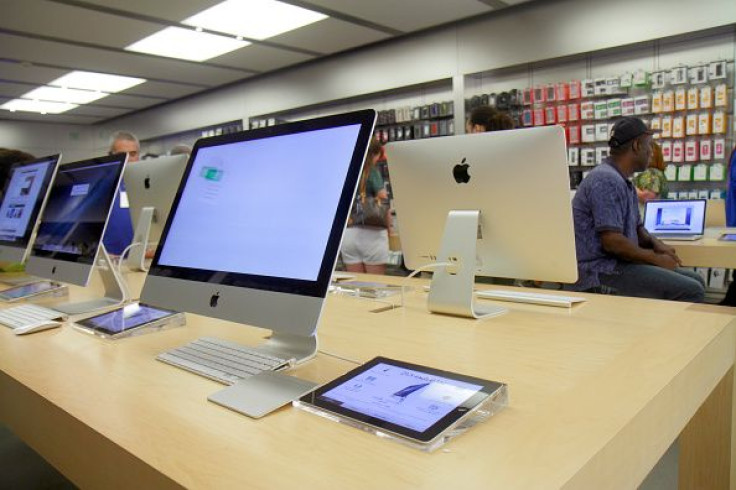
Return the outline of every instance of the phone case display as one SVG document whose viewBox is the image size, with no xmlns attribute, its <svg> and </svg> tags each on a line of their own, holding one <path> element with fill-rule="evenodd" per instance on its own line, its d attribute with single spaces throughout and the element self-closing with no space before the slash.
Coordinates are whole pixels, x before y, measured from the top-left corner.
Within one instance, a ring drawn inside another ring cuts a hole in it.
<svg viewBox="0 0 736 490">
<path fill-rule="evenodd" d="M 568 106 L 563 104 L 557 106 L 557 122 L 560 123 L 564 123 L 568 121 Z"/>
<path fill-rule="evenodd" d="M 699 114 L 691 113 L 686 116 L 686 128 L 685 133 L 689 136 L 698 134 L 699 122 Z"/>
<path fill-rule="evenodd" d="M 703 163 L 693 166 L 693 181 L 703 182 L 707 180 L 708 176 L 708 166 Z"/>
<path fill-rule="evenodd" d="M 662 95 L 662 112 L 674 112 L 675 108 L 675 94 L 673 90 L 665 90 Z"/>
<path fill-rule="evenodd" d="M 699 91 L 698 87 L 691 87 L 687 92 L 687 110 L 694 110 L 699 108 Z"/>
<path fill-rule="evenodd" d="M 700 109 L 709 109 L 713 107 L 714 100 L 713 91 L 710 86 L 705 86 L 700 89 Z"/>
<path fill-rule="evenodd" d="M 714 134 L 726 134 L 726 115 L 724 111 L 716 111 L 713 115 L 713 124 L 712 129 Z M 701 117 L 707 117 L 709 121 L 710 112 L 705 114 L 701 115 Z M 700 133 L 703 134 L 710 134 L 708 133 Z"/>
<path fill-rule="evenodd" d="M 595 131 L 596 135 L 595 137 L 595 141 L 602 142 L 606 142 L 610 139 L 609 130 L 609 125 L 606 123 L 599 123 L 595 125 Z"/>
<path fill-rule="evenodd" d="M 597 120 L 602 119 L 606 119 L 609 117 L 608 112 L 608 105 L 605 99 L 601 101 L 596 101 L 594 104 L 594 118 Z"/>
<path fill-rule="evenodd" d="M 684 161 L 684 142 L 681 140 L 675 140 L 672 145 L 672 161 L 676 163 L 680 163 Z"/>
<path fill-rule="evenodd" d="M 710 139 L 702 139 L 700 142 L 700 160 L 711 160 L 712 156 L 712 143 Z"/>
<path fill-rule="evenodd" d="M 672 115 L 663 115 L 662 118 L 662 123 L 661 138 L 672 138 Z"/>
<path fill-rule="evenodd" d="M 454 124 L 451 124 L 454 113 L 454 104 L 451 100 L 443 102 L 437 102 L 420 106 L 406 106 L 385 110 L 378 111 L 375 132 L 376 137 L 383 143 L 395 141 L 418 139 L 437 136 L 445 136 L 454 134 Z M 486 99 L 490 102 L 490 96 L 486 94 L 485 99 L 481 97 L 474 98 L 474 104 L 481 105 Z"/>
<path fill-rule="evenodd" d="M 707 187 L 712 165 L 724 163 L 732 141 L 728 133 L 730 125 L 732 92 L 730 73 L 734 64 L 729 61 L 715 61 L 688 66 L 669 67 L 650 73 L 643 70 L 629 71 L 617 76 L 596 76 L 582 80 L 561 81 L 522 90 L 532 101 L 523 119 L 523 125 L 537 125 L 558 123 L 564 126 L 568 147 L 575 145 L 580 151 L 569 153 L 571 167 L 594 165 L 602 161 L 612 125 L 619 116 L 638 116 L 655 132 L 653 136 L 661 146 L 664 161 L 671 165 L 670 172 L 674 172 L 672 195 L 679 195 L 678 181 L 694 183 Z M 570 169 L 572 185 L 581 179 L 580 169 Z M 716 189 L 695 188 L 682 191 L 710 192 Z M 702 178 L 704 169 L 708 178 Z"/>
<path fill-rule="evenodd" d="M 590 120 L 594 119 L 594 103 L 590 101 L 586 102 L 582 102 L 580 105 L 580 118 L 583 120 Z"/>
<path fill-rule="evenodd" d="M 685 144 L 685 162 L 694 162 L 699 161 L 699 142 L 696 140 L 688 140 Z"/>
<path fill-rule="evenodd" d="M 573 166 L 578 166 L 580 163 L 580 149 L 577 147 L 572 147 L 568 148 L 568 165 Z"/>
<path fill-rule="evenodd" d="M 545 109 L 545 124 L 549 125 L 556 124 L 557 120 L 557 114 L 556 107 L 554 106 L 547 106 Z"/>
<path fill-rule="evenodd" d="M 683 111 L 687 109 L 687 90 L 683 87 L 679 87 L 675 92 L 675 111 Z"/>
<path fill-rule="evenodd" d="M 672 118 L 672 138 L 681 138 L 685 136 L 685 124 L 684 117 L 679 115 Z"/>
<path fill-rule="evenodd" d="M 663 94 L 660 90 L 652 94 L 652 112 L 656 114 L 663 112 Z M 633 111 L 632 113 L 631 115 L 633 115 Z"/>
<path fill-rule="evenodd" d="M 666 162 L 671 162 L 672 160 L 672 141 L 668 140 L 665 140 L 660 142 L 661 149 L 663 154 L 663 161 Z"/>
<path fill-rule="evenodd" d="M 596 126 L 592 124 L 586 124 L 581 126 L 581 141 L 584 143 L 591 143 L 596 141 Z"/>
<path fill-rule="evenodd" d="M 721 138 L 717 138 L 713 140 L 713 158 L 717 160 L 720 159 L 724 159 L 726 156 L 726 152 L 725 139 Z"/>
<path fill-rule="evenodd" d="M 715 86 L 715 107 L 728 107 L 728 88 L 726 84 L 722 83 Z"/>
<path fill-rule="evenodd" d="M 573 144 L 579 144 L 581 141 L 581 125 L 571 125 L 567 127 L 568 143 L 572 145 Z"/>
</svg>

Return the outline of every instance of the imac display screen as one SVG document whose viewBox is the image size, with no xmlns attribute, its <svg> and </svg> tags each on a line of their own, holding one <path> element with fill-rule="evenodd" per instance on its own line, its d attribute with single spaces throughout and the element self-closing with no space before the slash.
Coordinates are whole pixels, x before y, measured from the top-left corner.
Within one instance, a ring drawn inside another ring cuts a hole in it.
<svg viewBox="0 0 736 490">
<path fill-rule="evenodd" d="M 125 153 L 108 157 L 64 165 L 60 167 L 51 189 L 48 201 L 33 248 L 33 255 L 83 263 L 92 263 L 103 235 L 112 203 L 116 193 L 126 158 Z"/>
<path fill-rule="evenodd" d="M 153 275 L 320 297 L 326 290 L 372 128 L 374 111 L 363 111 L 201 140 L 196 145 L 175 200 L 150 272 Z"/>
<path fill-rule="evenodd" d="M 13 168 L 0 204 L 0 244 L 7 245 L 25 247 L 33 231 L 34 225 L 43 203 L 52 177 L 59 159 L 58 155 L 43 159 L 18 165 Z"/>
</svg>

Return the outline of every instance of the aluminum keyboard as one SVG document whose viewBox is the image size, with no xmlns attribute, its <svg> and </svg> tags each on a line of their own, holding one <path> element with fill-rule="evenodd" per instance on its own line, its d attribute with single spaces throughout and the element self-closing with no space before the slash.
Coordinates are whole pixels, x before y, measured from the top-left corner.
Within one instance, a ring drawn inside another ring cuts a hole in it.
<svg viewBox="0 0 736 490">
<path fill-rule="evenodd" d="M 41 306 L 33 304 L 22 305 L 0 310 L 0 324 L 4 325 L 13 329 L 22 327 L 48 320 L 53 320 L 66 321 L 68 317 L 66 314 Z"/>
<path fill-rule="evenodd" d="M 203 337 L 183 346 L 168 351 L 158 355 L 156 359 L 222 383 L 231 385 L 263 371 L 274 371 L 289 366 L 290 362 L 262 352 L 257 349 L 251 348 L 235 343 L 211 337 Z"/>
</svg>

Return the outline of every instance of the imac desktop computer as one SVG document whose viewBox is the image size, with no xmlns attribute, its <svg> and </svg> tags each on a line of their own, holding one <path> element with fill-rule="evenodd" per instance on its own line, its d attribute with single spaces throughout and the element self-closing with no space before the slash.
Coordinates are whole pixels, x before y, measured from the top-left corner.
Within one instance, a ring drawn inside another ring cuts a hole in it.
<svg viewBox="0 0 736 490">
<path fill-rule="evenodd" d="M 97 258 L 101 254 L 106 267 L 100 270 L 105 288 L 105 298 L 81 303 L 54 305 L 52 309 L 69 314 L 85 313 L 123 303 L 126 299 L 126 289 L 111 262 L 102 244 L 103 237 L 115 195 L 121 180 L 128 154 L 121 153 L 67 164 L 60 166 L 51 187 L 47 204 L 42 214 L 37 234 L 26 267 L 28 273 L 47 279 L 83 286 L 87 285 Z"/>
<path fill-rule="evenodd" d="M 145 261 L 147 252 L 150 246 L 154 246 L 158 243 L 170 210 L 172 202 L 177 191 L 187 162 L 187 155 L 173 155 L 134 163 L 127 166 L 123 179 L 125 184 L 134 231 L 134 237 L 127 260 L 127 266 L 134 270 L 143 271 L 148 271 Z"/>
<path fill-rule="evenodd" d="M 479 318 L 500 314 L 505 309 L 474 302 L 473 286 L 476 274 L 484 276 L 574 283 L 578 278 L 565 139 L 562 127 L 552 126 L 391 143 L 386 149 L 396 212 L 406 266 L 410 269 L 442 265 L 434 272 L 427 305 L 432 312 Z"/>
<path fill-rule="evenodd" d="M 266 342 L 252 349 L 272 359 L 281 359 L 277 369 L 306 361 L 317 352 L 317 329 L 340 244 L 375 121 L 375 110 L 364 110 L 197 140 L 141 292 L 141 302 L 160 307 L 228 320 L 271 330 L 271 336 Z M 160 360 L 228 384 L 236 383 L 236 379 L 218 375 L 201 364 L 224 348 L 207 337 L 206 346 L 195 342 L 158 356 Z M 226 345 L 234 355 L 246 346 Z"/>
<path fill-rule="evenodd" d="M 50 185 L 54 178 L 61 155 L 54 155 L 30 161 L 13 165 L 9 173 L 9 177 L 4 187 L 0 207 L 0 262 L 24 262 L 28 254 L 32 240 L 38 225 L 38 218 L 45 206 L 49 192 Z"/>
</svg>

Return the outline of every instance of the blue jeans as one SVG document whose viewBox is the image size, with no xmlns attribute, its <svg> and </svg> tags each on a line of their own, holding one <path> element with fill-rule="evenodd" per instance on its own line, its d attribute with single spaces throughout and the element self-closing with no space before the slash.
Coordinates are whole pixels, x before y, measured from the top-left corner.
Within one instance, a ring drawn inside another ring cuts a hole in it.
<svg viewBox="0 0 736 490">
<path fill-rule="evenodd" d="M 691 302 L 703 302 L 705 294 L 705 285 L 700 275 L 693 271 L 680 268 L 670 270 L 652 265 L 623 263 L 619 263 L 614 274 L 599 274 L 601 285 L 611 289 L 617 295 Z"/>
</svg>

